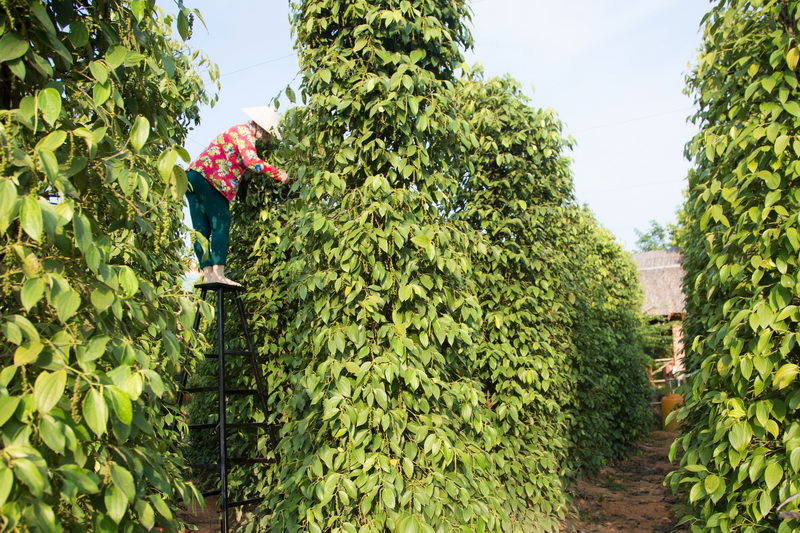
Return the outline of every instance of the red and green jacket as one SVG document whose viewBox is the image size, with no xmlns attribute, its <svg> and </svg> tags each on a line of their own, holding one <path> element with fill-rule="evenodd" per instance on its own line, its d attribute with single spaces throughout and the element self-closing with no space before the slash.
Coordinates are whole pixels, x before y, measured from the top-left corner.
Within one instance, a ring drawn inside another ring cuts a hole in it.
<svg viewBox="0 0 800 533">
<path fill-rule="evenodd" d="M 231 127 L 216 137 L 204 151 L 189 165 L 189 170 L 197 171 L 230 202 L 236 197 L 245 169 L 248 168 L 260 173 L 271 173 L 274 178 L 278 180 L 279 170 L 270 166 L 266 162 L 259 158 L 255 146 L 255 132 L 250 122 Z"/>
</svg>

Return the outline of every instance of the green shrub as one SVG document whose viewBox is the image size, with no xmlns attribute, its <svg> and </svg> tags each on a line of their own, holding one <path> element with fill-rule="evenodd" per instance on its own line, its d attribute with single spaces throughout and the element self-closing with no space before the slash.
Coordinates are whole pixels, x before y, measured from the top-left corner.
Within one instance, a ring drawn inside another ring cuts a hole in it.
<svg viewBox="0 0 800 533">
<path fill-rule="evenodd" d="M 205 61 L 193 62 L 182 42 L 170 36 L 175 20 L 182 38 L 188 37 L 192 13 L 181 7 L 176 18 L 163 16 L 151 1 L 44 2 L 40 0 L 8 0 L 0 16 L 0 287 L 0 323 L 3 333 L 0 355 L 0 529 L 16 530 L 150 531 L 156 525 L 173 529 L 180 527 L 173 512 L 178 501 L 197 498 L 195 488 L 181 479 L 175 434 L 168 429 L 175 417 L 162 403 L 171 401 L 174 389 L 172 378 L 182 366 L 182 344 L 190 339 L 192 303 L 180 290 L 180 278 L 186 267 L 181 208 L 186 176 L 174 165 L 189 124 L 197 119 L 198 103 L 208 100 L 197 70 Z"/>
<path fill-rule="evenodd" d="M 296 180 L 288 193 L 254 180 L 246 200 L 236 205 L 232 260 L 250 290 L 246 296 L 269 385 L 270 418 L 281 428 L 277 467 L 264 467 L 258 489 L 268 502 L 254 513 L 245 530 L 307 531 L 556 531 L 564 510 L 564 480 L 590 468 L 565 456 L 574 419 L 586 413 L 572 409 L 577 351 L 573 337 L 575 289 L 601 299 L 592 306 L 612 308 L 613 320 L 596 313 L 587 334 L 606 336 L 619 324 L 630 330 L 600 347 L 620 353 L 604 354 L 593 376 L 616 371 L 621 376 L 583 394 L 621 402 L 607 414 L 611 423 L 586 431 L 604 457 L 613 456 L 641 431 L 637 417 L 649 401 L 636 324 L 635 270 L 619 249 L 591 232 L 598 226 L 573 205 L 571 176 L 564 151 L 569 145 L 553 112 L 530 109 L 512 80 L 451 79 L 460 58 L 459 46 L 469 44 L 463 3 L 308 0 L 294 4 L 294 24 L 303 72 L 302 105 L 284 116 L 284 144 L 275 155 Z M 610 260 L 609 288 L 594 288 L 589 271 L 571 274 L 580 261 Z M 268 438 L 257 441 L 263 453 L 272 453 Z M 620 380 L 628 380 L 616 395 L 607 389 Z M 606 441 L 600 429 L 614 432 Z"/>
<path fill-rule="evenodd" d="M 467 11 L 461 1 L 442 6 L 429 1 L 413 8 L 408 2 L 338 2 L 311 0 L 294 5 L 294 23 L 304 75 L 302 94 L 306 107 L 290 114 L 285 140 L 293 149 L 289 172 L 296 177 L 295 196 L 287 205 L 285 226 L 278 231 L 279 207 L 250 238 L 273 257 L 244 260 L 246 278 L 265 281 L 257 299 L 275 298 L 285 320 L 280 337 L 272 337 L 266 351 L 282 359 L 270 373 L 277 392 L 277 408 L 283 423 L 277 486 L 265 487 L 274 514 L 262 518 L 262 525 L 277 531 L 379 531 L 397 529 L 426 531 L 459 529 L 498 530 L 499 487 L 483 447 L 496 436 L 483 412 L 483 393 L 465 376 L 474 357 L 473 344 L 481 317 L 476 298 L 469 290 L 471 234 L 443 219 L 455 182 L 446 170 L 458 151 L 458 134 L 467 128 L 452 109 L 452 71 L 461 59 L 458 47 L 470 38 L 461 20 Z M 260 315 L 255 321 L 258 327 L 273 331 L 282 317 Z"/>
<path fill-rule="evenodd" d="M 701 129 L 687 149 L 697 167 L 690 173 L 686 231 L 681 244 L 685 256 L 687 315 L 685 325 L 688 383 L 683 390 L 686 404 L 679 414 L 685 428 L 674 449 L 683 449 L 680 468 L 669 477 L 672 488 L 683 496 L 687 523 L 693 532 L 796 532 L 797 520 L 781 520 L 776 513 L 777 504 L 800 490 L 800 425 L 797 415 L 800 397 L 796 374 L 800 371 L 797 346 L 798 302 L 797 266 L 800 243 L 797 230 L 799 189 L 797 136 L 800 131 L 797 71 L 798 2 L 719 1 L 705 18 L 704 45 L 687 83 L 699 108 L 693 120 Z"/>
<path fill-rule="evenodd" d="M 630 257 L 604 228 L 600 227 L 591 213 L 584 209 L 573 211 L 570 238 L 575 239 L 569 247 L 572 253 L 570 262 L 571 291 L 575 296 L 572 337 L 577 351 L 574 373 L 576 386 L 569 416 L 570 459 L 577 474 L 595 471 L 612 459 L 625 454 L 634 441 L 650 429 L 652 418 L 649 412 L 652 391 L 648 378 L 649 359 L 643 348 L 641 305 L 642 294 L 635 265 Z"/>
<path fill-rule="evenodd" d="M 566 507 L 562 473 L 566 444 L 566 421 L 562 410 L 569 396 L 572 350 L 569 338 L 571 323 L 568 302 L 556 264 L 562 264 L 564 251 L 559 219 L 572 201 L 572 184 L 568 159 L 562 154 L 570 143 L 561 137 L 561 124 L 551 111 L 531 109 L 516 82 L 509 77 L 485 79 L 477 68 L 466 75 L 458 90 L 461 115 L 470 119 L 476 142 L 466 147 L 465 159 L 468 164 L 456 200 L 457 216 L 485 236 L 486 244 L 473 248 L 475 286 L 484 318 L 473 374 L 483 386 L 500 438 L 493 457 L 508 494 L 504 505 L 523 531 L 557 531 Z"/>
</svg>

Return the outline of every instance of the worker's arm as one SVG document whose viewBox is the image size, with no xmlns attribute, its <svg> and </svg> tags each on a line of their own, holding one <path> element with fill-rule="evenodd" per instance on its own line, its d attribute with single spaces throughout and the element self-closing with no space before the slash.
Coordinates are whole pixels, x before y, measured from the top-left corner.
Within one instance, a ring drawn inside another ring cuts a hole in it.
<svg viewBox="0 0 800 533">
<path fill-rule="evenodd" d="M 250 128 L 242 128 L 241 134 L 237 136 L 237 146 L 243 162 L 246 167 L 260 173 L 270 173 L 277 182 L 284 183 L 286 180 L 286 173 L 274 167 L 270 166 L 258 156 L 255 146 L 255 138 Z"/>
</svg>

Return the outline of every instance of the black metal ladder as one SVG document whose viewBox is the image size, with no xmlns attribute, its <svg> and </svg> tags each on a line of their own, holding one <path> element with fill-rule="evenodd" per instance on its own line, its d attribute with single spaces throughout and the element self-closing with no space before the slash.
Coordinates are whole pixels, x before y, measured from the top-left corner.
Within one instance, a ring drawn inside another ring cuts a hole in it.
<svg viewBox="0 0 800 533">
<path fill-rule="evenodd" d="M 220 518 L 221 532 L 225 533 L 229 531 L 228 509 L 260 502 L 261 498 L 229 502 L 228 485 L 228 474 L 231 464 L 253 464 L 275 462 L 272 458 L 230 458 L 227 453 L 227 434 L 229 429 L 254 428 L 264 428 L 268 430 L 274 443 L 275 438 L 273 426 L 267 422 L 244 422 L 228 423 L 226 412 L 226 397 L 232 395 L 252 395 L 258 398 L 266 420 L 268 416 L 267 400 L 262 376 L 258 365 L 240 295 L 244 291 L 243 287 L 219 283 L 203 283 L 195 286 L 201 290 L 201 299 L 205 301 L 210 290 L 216 292 L 216 334 L 217 338 L 216 353 L 205 354 L 206 358 L 217 360 L 217 385 L 210 387 L 199 387 L 187 388 L 188 373 L 184 372 L 180 379 L 182 393 L 218 393 L 218 423 L 188 425 L 190 430 L 205 429 L 218 429 L 219 463 L 189 465 L 195 468 L 206 468 L 218 470 L 220 480 L 218 489 L 203 492 L 203 497 L 219 495 Z M 255 379 L 256 389 L 228 389 L 226 383 L 225 356 L 243 356 L 249 358 L 251 369 Z M 232 295 L 240 319 L 246 347 L 244 351 L 226 349 L 225 322 L 225 294 Z M 200 325 L 201 317 L 198 303 L 193 328 L 196 332 Z M 183 401 L 184 394 L 180 394 L 179 409 Z"/>
</svg>

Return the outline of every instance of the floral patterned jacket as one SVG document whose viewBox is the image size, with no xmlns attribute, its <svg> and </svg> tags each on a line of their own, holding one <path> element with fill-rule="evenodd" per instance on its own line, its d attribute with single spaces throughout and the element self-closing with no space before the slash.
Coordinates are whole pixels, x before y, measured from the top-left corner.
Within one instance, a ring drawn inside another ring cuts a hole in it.
<svg viewBox="0 0 800 533">
<path fill-rule="evenodd" d="M 255 132 L 250 122 L 231 127 L 216 137 L 205 150 L 189 165 L 189 170 L 196 170 L 230 202 L 235 198 L 245 169 L 249 168 L 261 173 L 271 173 L 274 178 L 278 180 L 279 170 L 273 167 L 268 166 L 266 162 L 259 158 L 255 148 Z"/>
</svg>

